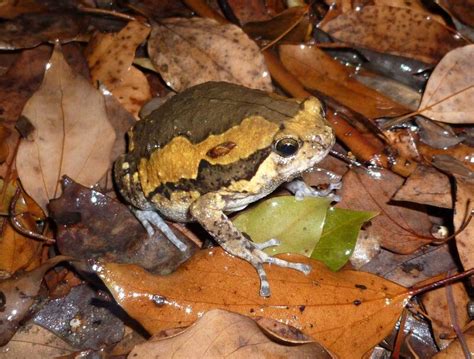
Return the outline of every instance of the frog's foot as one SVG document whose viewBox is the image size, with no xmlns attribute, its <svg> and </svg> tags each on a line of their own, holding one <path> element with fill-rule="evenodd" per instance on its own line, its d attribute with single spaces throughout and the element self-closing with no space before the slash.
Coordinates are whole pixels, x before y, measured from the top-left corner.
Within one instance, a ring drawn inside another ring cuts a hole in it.
<svg viewBox="0 0 474 359">
<path fill-rule="evenodd" d="M 256 248 L 260 250 L 263 250 L 267 248 L 276 246 L 280 245 L 280 241 L 274 238 L 271 239 L 261 243 L 257 243 L 253 242 Z"/>
<path fill-rule="evenodd" d="M 260 281 L 260 295 L 264 297 L 269 297 L 271 294 L 270 287 L 266 273 L 263 267 L 263 263 L 273 264 L 284 268 L 288 268 L 300 271 L 306 275 L 310 273 L 311 267 L 307 264 L 290 262 L 270 256 L 255 246 L 255 243 L 249 241 L 245 245 L 245 249 L 239 253 L 232 253 L 225 247 L 227 246 L 221 244 L 225 250 L 247 261 L 256 268 Z"/>
<path fill-rule="evenodd" d="M 136 217 L 144 227 L 148 233 L 149 237 L 153 236 L 155 232 L 154 226 L 160 230 L 167 238 L 170 242 L 176 246 L 180 251 L 185 252 L 187 249 L 187 245 L 180 240 L 173 232 L 165 221 L 160 217 L 158 213 L 152 210 L 142 210 L 134 209 L 132 210 Z"/>
<path fill-rule="evenodd" d="M 329 182 L 326 188 L 322 189 L 316 189 L 308 185 L 301 179 L 296 179 L 284 185 L 286 188 L 295 195 L 296 199 L 302 199 L 306 197 L 325 197 L 331 199 L 332 201 L 339 202 L 341 197 L 332 192 L 341 188 L 342 188 L 342 181 L 341 176 L 329 171 L 323 169 L 315 168 L 316 171 L 323 172 L 328 177 Z"/>
<path fill-rule="evenodd" d="M 260 295 L 266 297 L 270 296 L 270 288 L 266 273 L 263 268 L 263 264 L 273 264 L 285 268 L 289 268 L 297 270 L 307 274 L 311 271 L 311 267 L 302 263 L 293 263 L 277 258 L 272 257 L 262 251 L 262 248 L 277 245 L 278 241 L 274 239 L 258 244 L 252 242 L 243 234 L 239 231 L 224 213 L 225 206 L 225 202 L 220 195 L 210 193 L 199 198 L 190 208 L 191 213 L 196 220 L 212 235 L 225 251 L 250 263 L 257 271 L 260 281 Z"/>
</svg>

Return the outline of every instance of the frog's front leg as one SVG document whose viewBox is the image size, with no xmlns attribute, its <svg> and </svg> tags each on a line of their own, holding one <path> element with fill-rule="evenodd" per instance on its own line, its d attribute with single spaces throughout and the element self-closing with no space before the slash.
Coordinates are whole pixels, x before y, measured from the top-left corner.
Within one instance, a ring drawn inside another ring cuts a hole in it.
<svg viewBox="0 0 474 359">
<path fill-rule="evenodd" d="M 310 271 L 311 267 L 305 264 L 288 262 L 284 260 L 272 257 L 260 250 L 266 246 L 279 245 L 278 241 L 273 239 L 261 245 L 249 241 L 234 225 L 224 213 L 225 207 L 225 202 L 219 194 L 209 193 L 197 199 L 190 208 L 191 214 L 216 240 L 226 252 L 247 261 L 257 270 L 260 280 L 260 295 L 266 297 L 270 296 L 270 289 L 267 277 L 263 267 L 263 263 L 274 264 L 286 268 L 291 268 L 302 272 L 307 275 Z"/>
<path fill-rule="evenodd" d="M 154 230 L 153 225 L 157 228 L 165 235 L 167 239 L 175 245 L 181 252 L 185 252 L 187 249 L 187 245 L 180 240 L 173 232 L 167 224 L 160 216 L 156 211 L 150 210 L 145 210 L 133 209 L 133 212 L 138 220 L 139 220 L 146 230 L 150 238 L 154 235 Z"/>
</svg>

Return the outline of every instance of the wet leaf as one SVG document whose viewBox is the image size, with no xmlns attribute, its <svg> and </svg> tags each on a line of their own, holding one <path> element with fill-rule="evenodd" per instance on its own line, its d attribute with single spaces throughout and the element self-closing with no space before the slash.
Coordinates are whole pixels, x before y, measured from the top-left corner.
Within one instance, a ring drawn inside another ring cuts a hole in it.
<svg viewBox="0 0 474 359">
<path fill-rule="evenodd" d="M 259 356 L 260 357 L 284 357 L 301 358 L 305 357 L 318 358 L 333 358 L 320 344 L 312 343 L 297 345 L 286 345 L 274 342 L 265 335 L 254 321 L 247 317 L 241 315 L 220 310 L 211 310 L 198 319 L 196 323 L 178 335 L 163 339 L 152 339 L 145 343 L 137 345 L 128 356 L 138 359 L 154 357 L 175 357 L 238 358 Z"/>
<path fill-rule="evenodd" d="M 367 230 L 370 234 L 380 238 L 381 246 L 397 253 L 404 254 L 411 253 L 423 245 L 429 243 L 432 224 L 423 206 L 412 206 L 406 207 L 401 204 L 389 202 L 393 195 L 403 183 L 404 179 L 388 171 L 383 170 L 373 177 L 369 174 L 360 172 L 350 171 L 344 176 L 342 189 L 340 194 L 342 199 L 340 205 L 354 210 L 369 211 L 379 211 L 380 215 L 372 220 L 372 224 Z"/>
<path fill-rule="evenodd" d="M 30 308 L 33 304 L 40 288 L 41 281 L 46 271 L 61 262 L 69 258 L 62 256 L 57 256 L 42 265 L 34 270 L 8 279 L 0 282 L 0 346 L 6 344 L 15 333 L 22 319 L 27 315 Z"/>
<path fill-rule="evenodd" d="M 439 149 L 445 149 L 456 145 L 464 141 L 465 139 L 463 135 L 458 136 L 453 129 L 449 125 L 431 120 L 422 116 L 416 116 L 415 121 L 419 128 L 419 132 L 420 140 L 424 143 L 432 147 Z"/>
<path fill-rule="evenodd" d="M 472 65 L 474 62 L 474 45 L 468 45 L 451 51 L 441 60 L 429 78 L 419 109 L 423 115 L 438 121 L 457 124 L 470 123 L 474 123 L 474 111 L 472 107 L 472 101 L 474 97 L 474 74 L 472 70 Z"/>
<path fill-rule="evenodd" d="M 266 269 L 273 296 L 265 298 L 259 296 L 259 280 L 253 267 L 248 263 L 228 255 L 220 248 L 199 252 L 175 272 L 167 276 L 152 276 L 139 267 L 113 264 L 95 264 L 95 269 L 120 305 L 147 330 L 153 334 L 167 328 L 187 326 L 191 324 L 203 313 L 212 309 L 223 309 L 253 317 L 258 316 L 269 317 L 296 327 L 310 335 L 332 352 L 342 357 L 360 357 L 390 332 L 410 295 L 405 288 L 367 273 L 348 271 L 334 273 L 318 262 L 301 256 L 282 256 L 286 259 L 311 264 L 313 269 L 309 275 L 274 266 L 267 266 Z"/>
<path fill-rule="evenodd" d="M 97 182 L 103 175 L 111 163 L 110 154 L 115 138 L 115 133 L 107 118 L 103 98 L 101 94 L 91 86 L 85 78 L 73 72 L 65 61 L 60 49 L 56 48 L 52 56 L 41 87 L 28 101 L 23 110 L 23 115 L 28 118 L 35 128 L 30 139 L 23 139 L 18 150 L 16 161 L 18 173 L 23 186 L 29 195 L 45 210 L 48 200 L 57 197 L 60 193 L 59 179 L 64 173 L 82 184 L 90 186 Z"/>
<path fill-rule="evenodd" d="M 146 39 L 150 31 L 150 27 L 137 21 L 131 21 L 118 33 L 97 33 L 91 38 L 86 51 L 93 84 L 102 83 L 119 101 L 126 109 L 137 117 L 141 106 L 152 97 L 150 87 L 144 74 L 132 65 L 135 55 L 136 48 Z"/>
<path fill-rule="evenodd" d="M 104 292 L 99 291 L 97 292 L 87 285 L 83 284 L 72 288 L 68 296 L 49 300 L 34 317 L 33 322 L 53 332 L 59 337 L 77 349 L 92 349 L 96 350 L 108 346 L 121 340 L 124 332 L 124 324 L 117 316 L 112 313 L 118 309 L 115 302 L 113 302 L 111 297 Z"/>
<path fill-rule="evenodd" d="M 175 234 L 184 242 L 189 244 L 187 252 L 180 252 L 159 230 L 150 238 L 141 224 L 125 205 L 95 190 L 81 186 L 65 176 L 62 180 L 63 191 L 62 195 L 49 203 L 50 214 L 57 227 L 57 244 L 61 253 L 79 259 L 105 257 L 109 261 L 121 263 L 134 263 L 154 272 L 166 274 L 174 270 L 177 266 L 190 257 L 197 248 L 180 232 L 175 230 Z"/>
<path fill-rule="evenodd" d="M 396 193 L 393 198 L 395 201 L 406 201 L 435 206 L 443 208 L 447 208 L 451 209 L 453 205 L 452 192 L 449 177 L 432 167 L 418 165 L 415 171 L 409 176 L 404 184 Z"/>
<path fill-rule="evenodd" d="M 148 46 L 149 55 L 156 69 L 170 87 L 179 92 L 191 86 L 208 81 L 225 81 L 239 84 L 268 91 L 272 90 L 271 80 L 262 55 L 257 45 L 237 26 L 228 24 L 222 25 L 213 20 L 195 17 L 190 19 L 178 18 L 165 19 L 158 24 L 153 24 Z"/>
<path fill-rule="evenodd" d="M 360 269 L 360 270 L 378 275 L 399 284 L 407 287 L 411 287 L 420 282 L 444 273 L 458 269 L 458 260 L 457 255 L 451 250 L 447 244 L 437 246 L 423 247 L 411 254 L 407 255 L 399 255 L 389 251 L 382 249 L 378 256 Z"/>
<path fill-rule="evenodd" d="M 264 242 L 273 238 L 277 239 L 282 243 L 278 246 L 269 248 L 264 251 L 272 255 L 280 253 L 296 253 L 309 256 L 312 252 L 321 235 L 323 228 L 327 210 L 330 204 L 330 200 L 323 198 L 306 198 L 302 200 L 298 200 L 293 196 L 281 196 L 271 198 L 260 203 L 251 209 L 246 211 L 238 216 L 233 221 L 239 230 L 249 235 L 252 240 L 258 243 Z"/>
<path fill-rule="evenodd" d="M 387 6 L 364 6 L 340 15 L 331 20 L 323 25 L 322 29 L 338 40 L 377 51 L 413 58 L 435 65 L 447 52 L 457 47 L 465 45 L 465 41 L 456 36 L 443 25 L 429 17 L 425 13 L 406 8 Z"/>
<path fill-rule="evenodd" d="M 442 348 L 453 340 L 448 338 L 455 338 L 456 334 L 453 328 L 454 323 L 460 328 L 464 328 L 470 321 L 466 308 L 470 300 L 463 283 L 456 283 L 450 286 L 452 293 L 453 302 L 448 304 L 447 287 L 440 288 L 427 292 L 421 296 L 421 300 L 428 316 L 430 319 L 433 330 L 434 338 L 439 347 Z M 450 304 L 454 309 L 456 318 L 452 318 L 449 308 Z"/>
<path fill-rule="evenodd" d="M 376 212 L 359 211 L 337 208 L 330 208 L 327 213 L 326 218 L 320 240 L 317 243 L 311 255 L 311 258 L 321 261 L 327 265 L 332 270 L 336 271 L 343 267 L 348 261 L 354 250 L 361 227 L 365 222 L 370 220 L 376 216 Z"/>
<path fill-rule="evenodd" d="M 380 93 L 366 86 L 354 79 L 355 68 L 351 70 L 332 58 L 321 50 L 315 46 L 285 45 L 281 45 L 279 49 L 280 58 L 284 65 L 291 73 L 297 77 L 306 88 L 320 92 L 329 97 L 333 98 L 345 106 L 369 118 L 373 118 L 397 115 L 408 112 L 406 108 Z"/>
<path fill-rule="evenodd" d="M 453 224 L 456 231 L 460 230 L 474 211 L 474 179 L 464 178 L 460 176 L 455 176 L 456 184 L 456 198 L 455 202 Z M 456 245 L 462 265 L 466 269 L 474 268 L 474 245 L 473 241 L 474 235 L 474 220 L 471 220 L 467 226 L 461 232 L 456 235 Z"/>
</svg>

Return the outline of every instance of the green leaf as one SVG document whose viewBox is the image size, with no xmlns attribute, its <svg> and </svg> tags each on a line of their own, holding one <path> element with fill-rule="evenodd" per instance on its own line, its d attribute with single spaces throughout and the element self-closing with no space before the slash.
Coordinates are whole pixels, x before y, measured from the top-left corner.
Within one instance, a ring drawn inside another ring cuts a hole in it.
<svg viewBox="0 0 474 359">
<path fill-rule="evenodd" d="M 365 222 L 376 216 L 378 212 L 360 211 L 355 211 L 346 209 L 334 208 L 330 208 L 327 212 L 324 228 L 320 239 L 311 255 L 311 258 L 319 260 L 323 262 L 331 269 L 335 271 L 340 269 L 346 263 L 353 252 L 361 226 Z"/>
<path fill-rule="evenodd" d="M 281 243 L 279 246 L 269 248 L 264 251 L 271 255 L 290 252 L 305 255 L 309 257 L 320 237 L 330 200 L 323 198 L 313 198 L 309 197 L 302 200 L 297 200 L 292 196 L 280 196 L 271 198 L 260 203 L 254 207 L 244 212 L 234 219 L 233 222 L 240 231 L 244 232 L 251 237 L 253 241 L 259 243 L 264 242 L 272 238 L 278 239 Z"/>
</svg>

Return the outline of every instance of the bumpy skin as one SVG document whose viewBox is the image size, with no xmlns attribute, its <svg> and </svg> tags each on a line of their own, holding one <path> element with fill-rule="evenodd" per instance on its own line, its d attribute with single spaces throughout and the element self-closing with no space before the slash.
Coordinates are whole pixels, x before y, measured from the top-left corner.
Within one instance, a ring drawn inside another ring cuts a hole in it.
<svg viewBox="0 0 474 359">
<path fill-rule="evenodd" d="M 267 195 L 284 182 L 291 180 L 312 167 L 327 155 L 335 140 L 332 129 L 324 118 L 320 102 L 315 98 L 310 98 L 302 102 L 223 82 L 209 82 L 191 88 L 172 98 L 146 118 L 138 122 L 129 133 L 129 152 L 117 159 L 114 172 L 116 181 L 122 195 L 130 204 L 142 210 L 155 210 L 169 219 L 182 222 L 196 220 L 229 252 L 250 262 L 259 272 L 262 283 L 261 293 L 269 296 L 269 288 L 263 288 L 265 279 L 262 263 L 271 263 L 304 271 L 309 270 L 295 264 L 276 260 L 268 256 L 242 235 L 227 218 L 225 213 L 235 211 Z M 299 148 L 295 154 L 285 157 L 278 152 L 276 144 L 280 139 L 295 139 Z"/>
</svg>

